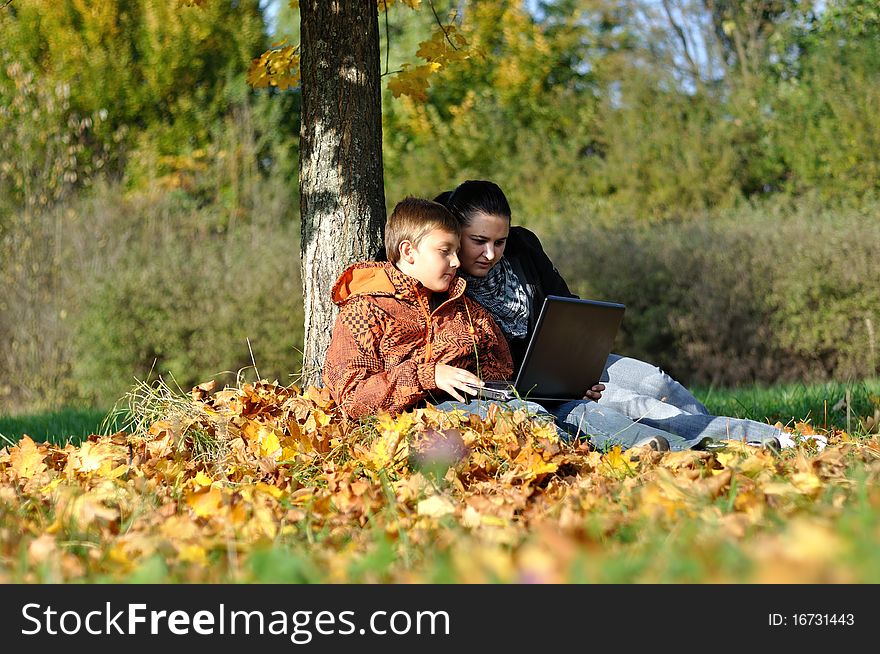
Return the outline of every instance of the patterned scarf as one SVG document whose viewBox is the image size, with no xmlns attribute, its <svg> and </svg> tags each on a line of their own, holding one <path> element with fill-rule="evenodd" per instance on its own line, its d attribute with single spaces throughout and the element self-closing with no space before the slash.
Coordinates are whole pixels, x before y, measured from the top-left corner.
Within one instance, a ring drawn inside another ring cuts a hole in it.
<svg viewBox="0 0 880 654">
<path fill-rule="evenodd" d="M 489 310 L 508 339 L 514 337 L 522 338 L 526 336 L 528 329 L 529 303 L 525 289 L 507 259 L 502 257 L 498 264 L 492 267 L 486 277 L 480 278 L 460 273 L 467 283 L 465 294 Z"/>
</svg>

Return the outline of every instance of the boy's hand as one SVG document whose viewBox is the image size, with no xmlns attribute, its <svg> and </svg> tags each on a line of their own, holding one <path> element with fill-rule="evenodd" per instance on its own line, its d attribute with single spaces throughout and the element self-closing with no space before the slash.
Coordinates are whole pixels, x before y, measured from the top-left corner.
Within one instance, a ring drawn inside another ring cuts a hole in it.
<svg viewBox="0 0 880 654">
<path fill-rule="evenodd" d="M 458 390 L 475 396 L 478 392 L 474 387 L 479 387 L 483 386 L 483 382 L 475 375 L 469 371 L 444 364 L 437 364 L 435 367 L 435 382 L 438 388 L 444 391 L 454 398 L 461 402 L 469 401 L 459 394 Z"/>
<path fill-rule="evenodd" d="M 605 388 L 604 384 L 598 383 L 590 389 L 586 391 L 583 399 L 588 400 L 598 401 L 601 397 L 602 392 Z"/>
</svg>

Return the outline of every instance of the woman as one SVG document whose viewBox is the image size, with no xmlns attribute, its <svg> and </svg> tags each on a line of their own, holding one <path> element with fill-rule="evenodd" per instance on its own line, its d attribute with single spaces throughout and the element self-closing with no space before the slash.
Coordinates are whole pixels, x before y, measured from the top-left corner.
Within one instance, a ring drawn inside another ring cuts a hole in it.
<svg viewBox="0 0 880 654">
<path fill-rule="evenodd" d="M 774 447 L 794 445 L 791 436 L 771 425 L 749 420 L 714 416 L 683 386 L 657 367 L 641 361 L 612 354 L 608 359 L 600 384 L 587 391 L 584 399 L 545 408 L 556 418 L 557 424 L 571 434 L 589 434 L 595 446 L 618 444 L 630 446 L 648 442 L 657 449 L 665 449 L 665 440 L 673 450 L 708 446 L 713 440 L 732 439 Z M 498 322 L 510 345 L 516 370 L 519 366 L 546 295 L 574 296 L 543 250 L 537 236 L 522 227 L 511 227 L 511 211 L 504 192 L 493 182 L 470 180 L 434 199 L 453 210 L 462 224 L 459 274 L 467 280 L 466 293 L 489 310 Z"/>
</svg>

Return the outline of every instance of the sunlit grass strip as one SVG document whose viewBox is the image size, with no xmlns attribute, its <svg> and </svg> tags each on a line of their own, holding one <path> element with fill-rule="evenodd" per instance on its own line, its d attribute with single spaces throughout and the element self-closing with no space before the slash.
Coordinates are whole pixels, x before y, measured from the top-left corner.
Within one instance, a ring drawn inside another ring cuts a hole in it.
<svg viewBox="0 0 880 654">
<path fill-rule="evenodd" d="M 44 441 L 62 445 L 68 442 L 79 443 L 85 437 L 93 433 L 101 433 L 103 423 L 112 431 L 116 431 L 122 427 L 118 416 L 111 416 L 108 420 L 107 412 L 99 409 L 67 407 L 57 411 L 28 414 L 17 416 L 0 416 L 0 442 L 17 442 L 25 433 L 38 441 Z"/>
<path fill-rule="evenodd" d="M 702 400 L 713 415 L 727 415 L 774 423 L 778 421 L 790 426 L 799 421 L 809 422 L 816 428 L 826 429 L 837 427 L 851 433 L 876 431 L 880 415 L 880 379 L 849 382 L 831 382 L 815 384 L 794 383 L 769 386 L 747 386 L 734 389 L 694 388 L 695 395 Z"/>
</svg>

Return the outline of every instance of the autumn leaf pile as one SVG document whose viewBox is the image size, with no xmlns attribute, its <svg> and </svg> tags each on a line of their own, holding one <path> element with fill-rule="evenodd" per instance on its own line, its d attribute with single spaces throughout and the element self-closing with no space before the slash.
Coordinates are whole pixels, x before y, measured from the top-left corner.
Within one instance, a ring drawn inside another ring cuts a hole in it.
<svg viewBox="0 0 880 654">
<path fill-rule="evenodd" d="M 0 451 L 0 582 L 138 581 L 500 582 L 633 581 L 861 581 L 871 577 L 880 535 L 879 437 L 855 438 L 837 430 L 825 434 L 830 444 L 820 452 L 810 438 L 814 429 L 801 422 L 795 431 L 799 447 L 779 453 L 729 441 L 723 450 L 658 453 L 646 448 L 594 452 L 585 441 L 561 442 L 553 427 L 521 412 L 504 411 L 493 405 L 486 419 L 428 408 L 358 422 L 344 421 L 326 390 L 300 390 L 264 381 L 216 391 L 207 383 L 167 405 L 165 413 L 129 431 L 87 438 L 80 446 L 36 443 L 27 436 Z"/>
</svg>

